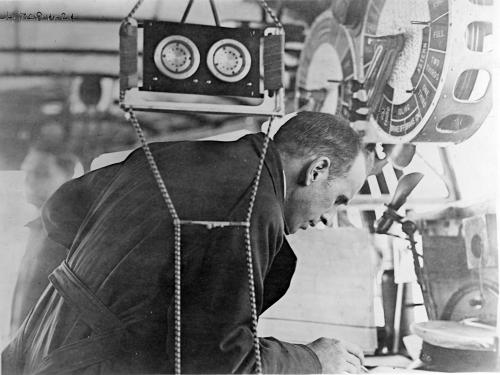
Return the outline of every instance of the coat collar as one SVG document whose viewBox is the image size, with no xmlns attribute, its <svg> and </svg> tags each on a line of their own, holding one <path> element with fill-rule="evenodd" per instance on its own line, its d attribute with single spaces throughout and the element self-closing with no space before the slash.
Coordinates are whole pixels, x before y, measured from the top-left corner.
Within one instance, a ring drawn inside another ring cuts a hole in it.
<svg viewBox="0 0 500 375">
<path fill-rule="evenodd" d="M 278 199 L 280 206 L 286 235 L 289 233 L 286 223 L 284 213 L 285 206 L 286 188 L 285 176 L 283 164 L 275 143 L 272 139 L 270 139 L 264 164 L 272 180 L 274 191 Z M 254 135 L 255 136 L 253 144 L 257 154 L 260 154 L 265 137 L 265 133 L 259 133 Z"/>
</svg>

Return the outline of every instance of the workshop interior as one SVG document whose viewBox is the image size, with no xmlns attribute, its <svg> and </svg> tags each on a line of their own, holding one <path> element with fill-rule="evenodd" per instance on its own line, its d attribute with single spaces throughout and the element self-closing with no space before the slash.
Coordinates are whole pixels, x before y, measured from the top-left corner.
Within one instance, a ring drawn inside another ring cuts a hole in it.
<svg viewBox="0 0 500 375">
<path fill-rule="evenodd" d="M 125 159 L 131 151 L 150 142 L 192 140 L 234 140 L 244 135 L 259 132 L 293 112 L 306 110 L 336 114 L 348 120 L 376 150 L 375 168 L 353 200 L 333 217 L 331 226 L 320 225 L 287 237 L 298 258 L 295 275 L 287 295 L 258 318 L 258 335 L 304 344 L 322 336 L 348 340 L 362 347 L 368 372 L 498 372 L 500 368 L 498 233 L 497 213 L 498 168 L 499 79 L 500 75 L 498 2 L 494 0 L 183 0 L 60 1 L 0 1 L 0 297 L 0 343 L 3 348 L 10 340 L 9 325 L 14 287 L 28 237 L 27 223 L 38 215 L 25 198 L 23 162 L 32 146 L 43 140 L 66 145 L 77 158 L 74 177 Z"/>
</svg>

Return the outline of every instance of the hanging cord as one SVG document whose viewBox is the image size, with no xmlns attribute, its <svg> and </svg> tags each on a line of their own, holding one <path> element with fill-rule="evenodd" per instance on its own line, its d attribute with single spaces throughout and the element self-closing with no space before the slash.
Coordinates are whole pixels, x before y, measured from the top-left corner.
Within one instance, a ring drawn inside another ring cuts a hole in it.
<svg viewBox="0 0 500 375">
<path fill-rule="evenodd" d="M 214 20 L 216 26 L 218 27 L 220 26 L 220 22 L 217 10 L 215 5 L 214 0 L 209 0 L 210 5 Z M 189 0 L 180 22 L 181 24 L 185 23 L 186 20 L 189 14 L 194 1 L 195 0 Z"/>
<path fill-rule="evenodd" d="M 210 0 L 210 4 L 212 12 L 214 19 L 215 24 L 218 28 L 220 26 L 220 22 L 217 10 L 215 6 L 214 0 Z"/>
<path fill-rule="evenodd" d="M 256 175 L 252 187 L 249 205 L 246 218 L 248 224 L 245 228 L 245 236 L 246 256 L 249 284 L 249 292 L 251 309 L 252 327 L 253 340 L 256 364 L 255 372 L 258 374 L 262 374 L 262 362 L 260 348 L 260 343 L 257 332 L 258 320 L 256 296 L 253 267 L 253 255 L 252 251 L 250 226 L 253 209 L 265 159 L 270 139 L 269 135 L 274 116 L 271 116 L 269 120 L 269 124 L 262 148 Z"/>
<path fill-rule="evenodd" d="M 138 0 L 137 2 L 129 13 L 126 18 L 132 18 L 134 14 L 135 14 L 138 9 L 142 4 L 144 0 Z"/>
<path fill-rule="evenodd" d="M 180 22 L 181 24 L 185 23 L 185 22 L 193 4 L 194 0 L 189 0 L 189 1 L 184 12 Z"/>
<path fill-rule="evenodd" d="M 255 0 L 265 11 L 273 21 L 278 28 L 282 29 L 283 27 L 279 19 L 275 14 L 274 12 L 270 7 L 265 0 Z"/>
<path fill-rule="evenodd" d="M 120 95 L 120 105 L 125 112 L 126 119 L 130 121 L 133 126 L 140 141 L 149 166 L 152 172 L 157 185 L 172 217 L 174 226 L 174 362 L 175 374 L 181 374 L 181 226 L 179 218 L 167 189 L 155 160 L 147 143 L 142 129 L 131 107 L 126 107 L 123 103 L 125 92 L 121 90 Z"/>
</svg>

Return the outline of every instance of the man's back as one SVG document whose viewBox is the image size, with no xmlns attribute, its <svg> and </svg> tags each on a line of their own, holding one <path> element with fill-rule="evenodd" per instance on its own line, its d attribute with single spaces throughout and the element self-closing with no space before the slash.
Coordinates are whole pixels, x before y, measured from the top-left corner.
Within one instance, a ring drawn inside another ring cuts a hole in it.
<svg viewBox="0 0 500 375">
<path fill-rule="evenodd" d="M 113 165 L 64 185 L 47 203 L 43 216 L 49 236 L 70 249 L 67 265 L 56 270 L 51 280 L 58 292 L 49 287 L 26 323 L 24 341 L 30 344 L 24 370 L 31 373 L 43 363 L 50 369 L 69 359 L 63 355 L 53 357 L 54 350 L 81 345 L 78 351 L 87 355 L 76 356 L 89 366 L 88 357 L 98 356 L 98 372 L 146 372 L 171 371 L 173 347 L 173 227 L 171 218 L 141 151 L 137 150 L 121 165 Z M 184 372 L 208 371 L 229 372 L 252 368 L 253 360 L 245 354 L 251 351 L 251 332 L 247 329 L 250 310 L 243 226 L 209 229 L 196 225 L 182 225 L 182 298 L 183 340 Z M 233 143 L 211 142 L 188 142 L 153 144 L 152 149 L 179 216 L 182 220 L 244 221 L 248 210 L 250 188 L 257 166 L 262 136 L 251 135 Z M 255 250 L 257 294 L 262 295 L 265 275 L 283 239 L 283 178 L 279 156 L 271 146 L 263 173 L 252 221 L 252 244 Z M 122 348 L 118 351 L 105 348 L 110 329 L 118 332 Z M 99 309 L 116 318 L 105 324 Z M 96 341 L 105 346 L 99 353 L 95 353 Z M 90 337 L 94 351 L 83 341 Z M 90 306 L 95 296 L 97 300 L 94 310 Z M 263 302 L 259 299 L 259 312 Z"/>
</svg>

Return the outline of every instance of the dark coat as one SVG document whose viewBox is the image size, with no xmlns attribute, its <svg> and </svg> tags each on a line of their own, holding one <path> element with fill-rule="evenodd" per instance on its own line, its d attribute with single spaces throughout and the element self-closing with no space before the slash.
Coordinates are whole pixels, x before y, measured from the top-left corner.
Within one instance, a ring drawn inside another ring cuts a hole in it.
<svg viewBox="0 0 500 375">
<path fill-rule="evenodd" d="M 51 275 L 51 282 L 13 341 L 2 355 L 4 371 L 48 374 L 73 371 L 78 374 L 145 373 L 173 372 L 173 294 L 174 286 L 172 220 L 146 162 L 142 150 L 136 150 L 124 162 L 101 169 L 64 184 L 49 200 L 43 210 L 43 221 L 50 238 L 69 249 L 67 260 Z M 243 227 L 228 227 L 209 230 L 202 226 L 182 225 L 182 373 L 210 373 L 253 372 L 255 363 L 252 345 L 251 318 Z M 151 144 L 152 150 L 180 218 L 186 220 L 244 221 L 248 207 L 252 180 L 256 171 L 263 135 L 250 135 L 233 142 L 180 142 Z M 251 232 L 257 305 L 259 314 L 281 297 L 287 289 L 295 267 L 295 257 L 284 237 L 284 183 L 281 161 L 272 141 L 266 159 L 251 222 Z M 321 367 L 315 354 L 307 346 L 290 344 L 271 338 L 260 338 L 264 373 L 290 373 L 321 372 Z"/>
<path fill-rule="evenodd" d="M 11 336 L 17 331 L 30 311 L 34 306 L 49 283 L 48 276 L 66 257 L 67 253 L 67 249 L 48 238 L 39 217 L 25 225 L 29 230 L 29 236 L 24 255 L 21 261 L 15 287 L 12 301 L 10 331 Z"/>
</svg>

